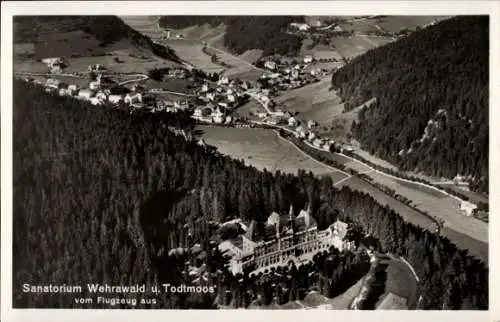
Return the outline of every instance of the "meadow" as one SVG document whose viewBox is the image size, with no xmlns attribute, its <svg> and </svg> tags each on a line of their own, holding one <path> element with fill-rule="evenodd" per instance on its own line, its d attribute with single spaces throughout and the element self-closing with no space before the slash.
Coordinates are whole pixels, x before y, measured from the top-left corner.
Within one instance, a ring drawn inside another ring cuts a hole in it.
<svg viewBox="0 0 500 322">
<path fill-rule="evenodd" d="M 353 36 L 351 37 L 335 37 L 331 39 L 331 42 L 334 46 L 336 51 L 343 57 L 348 58 L 352 58 L 360 55 L 364 53 L 370 49 L 386 44 L 392 41 L 392 39 L 388 37 L 370 36 Z"/>
<path fill-rule="evenodd" d="M 432 231 L 435 229 L 435 222 L 415 210 L 412 209 L 406 205 L 383 192 L 368 183 L 357 177 L 353 176 L 339 184 L 339 188 L 343 186 L 366 193 L 373 197 L 376 201 L 382 205 L 389 207 L 398 213 L 405 221 L 413 223 L 413 224 Z"/>
<path fill-rule="evenodd" d="M 460 210 L 458 201 L 451 197 L 437 191 L 426 188 L 416 184 L 408 183 L 395 179 L 389 177 L 373 171 L 366 174 L 379 183 L 394 190 L 399 194 L 411 200 L 413 205 L 419 209 L 428 213 L 433 216 L 443 219 L 445 221 L 445 225 L 458 232 L 467 234 L 476 239 L 483 242 L 488 242 L 488 224 L 474 218 L 465 216 Z"/>
<path fill-rule="evenodd" d="M 322 164 L 316 161 L 299 151 L 290 143 L 278 137 L 273 131 L 254 128 L 226 128 L 218 127 L 200 126 L 199 129 L 203 131 L 203 138 L 207 144 L 217 147 L 218 151 L 229 156 L 236 159 L 243 159 L 246 165 L 251 165 L 261 170 L 265 168 L 269 171 L 274 172 L 278 170 L 287 173 L 297 173 L 300 168 L 319 176 L 328 175 L 336 182 L 346 177 L 346 175 L 335 169 Z"/>
<path fill-rule="evenodd" d="M 396 32 L 400 31 L 404 29 L 414 30 L 418 27 L 422 27 L 434 21 L 437 21 L 449 18 L 449 16 L 387 16 L 379 18 L 375 20 L 376 24 L 386 31 L 391 32 Z"/>
</svg>

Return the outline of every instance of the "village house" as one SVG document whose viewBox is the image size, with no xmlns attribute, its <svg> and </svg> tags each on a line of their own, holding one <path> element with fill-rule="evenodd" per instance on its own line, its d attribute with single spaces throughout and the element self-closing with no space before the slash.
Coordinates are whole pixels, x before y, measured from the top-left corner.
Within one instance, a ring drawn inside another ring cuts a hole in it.
<svg viewBox="0 0 500 322">
<path fill-rule="evenodd" d="M 58 73 L 62 72 L 62 71 L 65 66 L 63 58 L 59 57 L 55 57 L 53 58 L 48 58 L 42 59 L 42 62 L 46 64 L 49 69 L 51 73 Z"/>
<path fill-rule="evenodd" d="M 45 86 L 49 88 L 58 89 L 59 87 L 60 81 L 56 79 L 47 79 L 45 85 Z"/>
<path fill-rule="evenodd" d="M 87 70 L 89 71 L 87 72 L 103 72 L 107 70 L 103 65 L 99 64 L 92 64 L 94 65 L 89 65 Z"/>
<path fill-rule="evenodd" d="M 89 89 L 81 89 L 78 93 L 78 98 L 86 100 L 90 100 L 90 98 L 94 96 L 95 92 Z"/>
<path fill-rule="evenodd" d="M 303 127 L 304 126 L 298 126 L 295 130 L 295 134 L 297 138 L 304 138 L 306 137 L 306 133 Z"/>
<path fill-rule="evenodd" d="M 211 101 L 213 101 L 214 100 L 216 95 L 215 92 L 207 92 L 206 94 L 206 98 Z"/>
<path fill-rule="evenodd" d="M 96 105 L 102 105 L 103 103 L 104 102 L 100 99 L 96 97 L 90 97 L 89 101 L 90 101 L 91 104 Z"/>
<path fill-rule="evenodd" d="M 229 84 L 229 80 L 227 76 L 224 76 L 220 78 L 217 83 L 220 87 L 220 85 L 225 85 Z"/>
<path fill-rule="evenodd" d="M 68 90 L 65 88 L 60 88 L 58 94 L 60 95 L 58 96 L 63 96 L 70 95 L 70 91 L 69 93 Z"/>
<path fill-rule="evenodd" d="M 60 57 L 48 57 L 50 58 L 45 58 L 41 60 L 42 62 L 43 63 L 49 65 L 47 66 L 51 66 L 58 63 L 62 63 L 63 61 L 64 60 Z"/>
<path fill-rule="evenodd" d="M 108 98 L 109 102 L 114 103 L 112 104 L 117 104 L 122 101 L 123 101 L 124 98 L 123 95 L 109 95 Z"/>
<path fill-rule="evenodd" d="M 269 124 L 274 125 L 280 124 L 279 123 L 279 119 L 273 116 L 269 117 L 271 118 L 268 118 L 266 122 Z"/>
<path fill-rule="evenodd" d="M 220 109 L 216 108 L 212 113 L 212 118 L 214 123 L 220 124 L 224 122 L 225 121 L 225 117 L 224 113 L 221 112 Z"/>
<path fill-rule="evenodd" d="M 342 154 L 344 152 L 352 152 L 353 150 L 353 148 L 349 145 L 342 145 L 341 150 Z"/>
<path fill-rule="evenodd" d="M 127 104 L 131 104 L 142 103 L 142 95 L 139 93 L 137 93 L 132 95 L 128 94 L 125 96 L 124 101 Z"/>
<path fill-rule="evenodd" d="M 290 23 L 290 26 L 295 28 L 299 30 L 300 31 L 308 31 L 310 29 L 310 25 L 309 25 L 305 23 L 300 23 L 292 22 L 294 23 Z"/>
<path fill-rule="evenodd" d="M 314 138 L 313 144 L 315 147 L 320 148 L 321 148 L 322 144 L 323 146 L 323 142 L 320 138 L 316 138 L 315 140 Z"/>
<path fill-rule="evenodd" d="M 67 89 L 70 94 L 71 95 L 75 95 L 78 90 L 79 90 L 79 86 L 74 84 L 72 84 L 68 86 L 68 89 Z"/>
<path fill-rule="evenodd" d="M 193 117 L 197 118 L 201 118 L 202 116 L 202 109 L 200 107 L 196 107 L 198 108 L 195 108 L 193 113 Z"/>
<path fill-rule="evenodd" d="M 230 94 L 227 96 L 227 99 L 229 102 L 234 103 L 236 102 L 236 97 L 234 95 Z"/>
<path fill-rule="evenodd" d="M 317 124 L 315 121 L 311 120 L 310 119 L 307 123 L 308 128 L 311 129 L 315 128 Z"/>
<path fill-rule="evenodd" d="M 277 64 L 275 62 L 271 61 L 266 61 L 264 65 L 264 67 L 270 70 L 276 70 L 277 66 Z"/>
<path fill-rule="evenodd" d="M 309 132 L 308 137 L 308 141 L 311 141 L 315 139 L 316 138 L 316 134 L 313 132 Z"/>
<path fill-rule="evenodd" d="M 229 105 L 225 102 L 219 102 L 217 105 L 220 107 L 224 108 L 224 110 L 227 110 L 228 106 Z"/>
<path fill-rule="evenodd" d="M 207 84 L 203 84 L 200 90 L 201 93 L 204 93 L 208 91 L 208 89 L 209 89 Z"/>
<path fill-rule="evenodd" d="M 102 91 L 99 91 L 96 95 L 95 97 L 100 100 L 102 101 L 106 101 L 108 96 Z"/>
<path fill-rule="evenodd" d="M 305 64 L 308 64 L 312 62 L 313 61 L 313 57 L 310 55 L 306 55 L 303 60 Z"/>
<path fill-rule="evenodd" d="M 257 114 L 257 118 L 258 117 L 262 119 L 267 117 L 269 115 L 265 112 L 258 112 Z"/>
<path fill-rule="evenodd" d="M 89 83 L 89 88 L 92 90 L 96 90 L 100 88 L 101 86 L 101 75 L 98 75 L 96 81 L 93 81 Z"/>
<path fill-rule="evenodd" d="M 332 147 L 333 143 L 329 141 L 325 141 L 325 142 L 322 147 L 322 149 L 328 152 L 331 150 L 331 145 Z"/>
<path fill-rule="evenodd" d="M 293 116 L 289 118 L 288 121 L 288 126 L 292 127 L 296 127 L 298 123 L 296 119 Z"/>
</svg>

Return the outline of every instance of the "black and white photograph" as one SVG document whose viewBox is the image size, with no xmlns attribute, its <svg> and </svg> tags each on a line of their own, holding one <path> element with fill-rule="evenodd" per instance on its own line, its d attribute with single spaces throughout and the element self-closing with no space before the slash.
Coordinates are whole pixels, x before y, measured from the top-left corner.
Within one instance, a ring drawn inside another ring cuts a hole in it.
<svg viewBox="0 0 500 322">
<path fill-rule="evenodd" d="M 7 247 L 12 257 L 2 258 L 2 275 L 8 264 L 8 293 L 2 292 L 3 312 L 7 293 L 9 310 L 36 309 L 135 310 L 283 310 L 350 311 L 397 310 L 410 311 L 486 311 L 492 310 L 489 249 L 490 195 L 490 64 L 492 19 L 490 14 L 444 14 L 379 13 L 339 14 L 324 9 L 323 14 L 264 12 L 198 14 L 192 11 L 170 14 L 167 6 L 147 14 L 109 14 L 49 13 L 12 14 L 10 70 L 5 73 L 2 56 L 2 79 L 12 83 L 12 88 L 2 86 L 2 95 L 13 95 L 8 115 L 2 99 L 2 149 L 4 145 L 4 121 L 12 124 L 7 158 L 11 158 L 11 181 L 2 182 L 2 193 L 11 189 L 11 207 L 8 245 L 2 235 L 2 254 Z"/>
</svg>

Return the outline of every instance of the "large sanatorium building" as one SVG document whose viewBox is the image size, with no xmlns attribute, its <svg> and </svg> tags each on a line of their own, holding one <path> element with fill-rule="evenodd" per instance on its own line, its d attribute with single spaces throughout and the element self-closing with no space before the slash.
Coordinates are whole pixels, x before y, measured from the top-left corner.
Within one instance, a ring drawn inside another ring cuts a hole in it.
<svg viewBox="0 0 500 322">
<path fill-rule="evenodd" d="M 302 210 L 296 218 L 293 213 L 293 206 L 288 214 L 280 215 L 274 212 L 269 216 L 266 223 L 259 223 L 252 221 L 244 234 L 233 239 L 224 241 L 219 244 L 219 249 L 230 256 L 230 268 L 233 274 L 243 273 L 245 271 L 256 274 L 272 267 L 287 265 L 291 261 L 296 264 L 306 263 L 310 261 L 317 252 L 327 250 L 332 246 L 340 250 L 349 250 L 354 248 L 354 243 L 346 239 L 348 228 L 347 224 L 338 220 L 325 230 L 319 231 L 315 220 L 310 214 L 310 210 Z"/>
</svg>

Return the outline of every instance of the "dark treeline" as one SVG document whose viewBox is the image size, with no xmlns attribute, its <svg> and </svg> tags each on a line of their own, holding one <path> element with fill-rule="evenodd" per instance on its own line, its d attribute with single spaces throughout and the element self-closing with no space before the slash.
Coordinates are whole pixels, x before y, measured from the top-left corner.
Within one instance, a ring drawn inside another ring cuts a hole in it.
<svg viewBox="0 0 500 322">
<path fill-rule="evenodd" d="M 217 153 L 170 131 L 173 126 L 191 132 L 194 126 L 184 114 L 135 114 L 95 107 L 90 104 L 46 93 L 40 88 L 15 80 L 14 85 L 13 128 L 14 202 L 13 279 L 14 307 L 97 307 L 72 303 L 74 295 L 33 295 L 21 293 L 22 283 L 84 285 L 88 282 L 101 282 L 116 285 L 173 283 L 191 283 L 186 262 L 206 272 L 206 284 L 218 286 L 215 294 L 166 294 L 155 296 L 159 302 L 151 308 L 215 308 L 214 302 L 221 304 L 231 301 L 237 306 L 256 299 L 254 293 L 240 294 L 242 285 L 250 287 L 246 276 L 243 281 L 233 278 L 224 266 L 225 260 L 217 250 L 217 222 L 237 217 L 264 222 L 271 211 L 286 212 L 291 204 L 299 210 L 309 201 L 319 229 L 325 229 L 338 218 L 352 223 L 360 230 L 379 240 L 377 250 L 406 257 L 415 268 L 421 280 L 422 306 L 428 309 L 488 309 L 488 270 L 485 265 L 459 250 L 447 240 L 407 223 L 392 210 L 377 203 L 368 195 L 345 188 L 336 190 L 330 177 L 319 179 L 303 170 L 296 175 L 260 171 Z M 321 273 L 317 285 L 305 284 L 302 272 L 289 281 L 293 286 L 289 294 L 278 297 L 284 302 L 291 293 L 300 297 L 307 288 L 314 287 L 324 294 L 330 292 L 324 283 L 336 281 L 342 285 L 342 277 L 357 278 L 363 271 L 360 266 L 351 273 L 328 268 Z M 364 263 L 361 256 L 357 262 L 352 257 L 349 261 L 353 266 Z M 268 277 L 256 278 L 255 283 L 265 283 Z M 274 294 L 270 283 L 263 291 Z M 226 290 L 224 297 L 216 295 L 222 289 Z M 345 260 L 342 269 L 350 267 Z M 299 266 L 298 271 L 311 269 Z"/>
<path fill-rule="evenodd" d="M 470 176 L 471 188 L 482 193 L 488 193 L 488 135 L 489 23 L 487 16 L 464 16 L 453 18 L 416 32 L 394 43 L 369 51 L 332 75 L 332 82 L 346 103 L 346 109 L 351 109 L 374 97 L 377 101 L 361 111 L 358 122 L 353 124 L 352 131 L 364 148 L 396 164 L 405 171 L 421 171 L 433 176 L 452 178 L 458 174 Z M 421 142 L 425 132 L 428 137 Z M 431 119 L 435 124 L 428 124 Z"/>
<path fill-rule="evenodd" d="M 195 25 L 209 24 L 213 26 L 225 24 L 227 28 L 224 38 L 224 45 L 237 54 L 241 54 L 247 50 L 256 49 L 262 49 L 264 56 L 276 54 L 288 55 L 292 55 L 298 52 L 301 46 L 302 39 L 298 36 L 286 33 L 286 28 L 289 23 L 303 21 L 303 17 L 299 16 L 163 16 L 160 20 L 160 26 L 164 28 L 183 28 Z"/>
<path fill-rule="evenodd" d="M 129 39 L 135 44 L 150 50 L 157 56 L 175 61 L 180 61 L 175 54 L 170 48 L 153 43 L 150 38 L 141 34 L 126 24 L 119 18 L 115 16 L 16 16 L 14 19 L 14 43 L 26 43 L 37 42 L 39 36 L 52 33 L 60 33 L 81 30 L 93 36 L 105 45 L 113 43 L 123 39 Z"/>
</svg>

